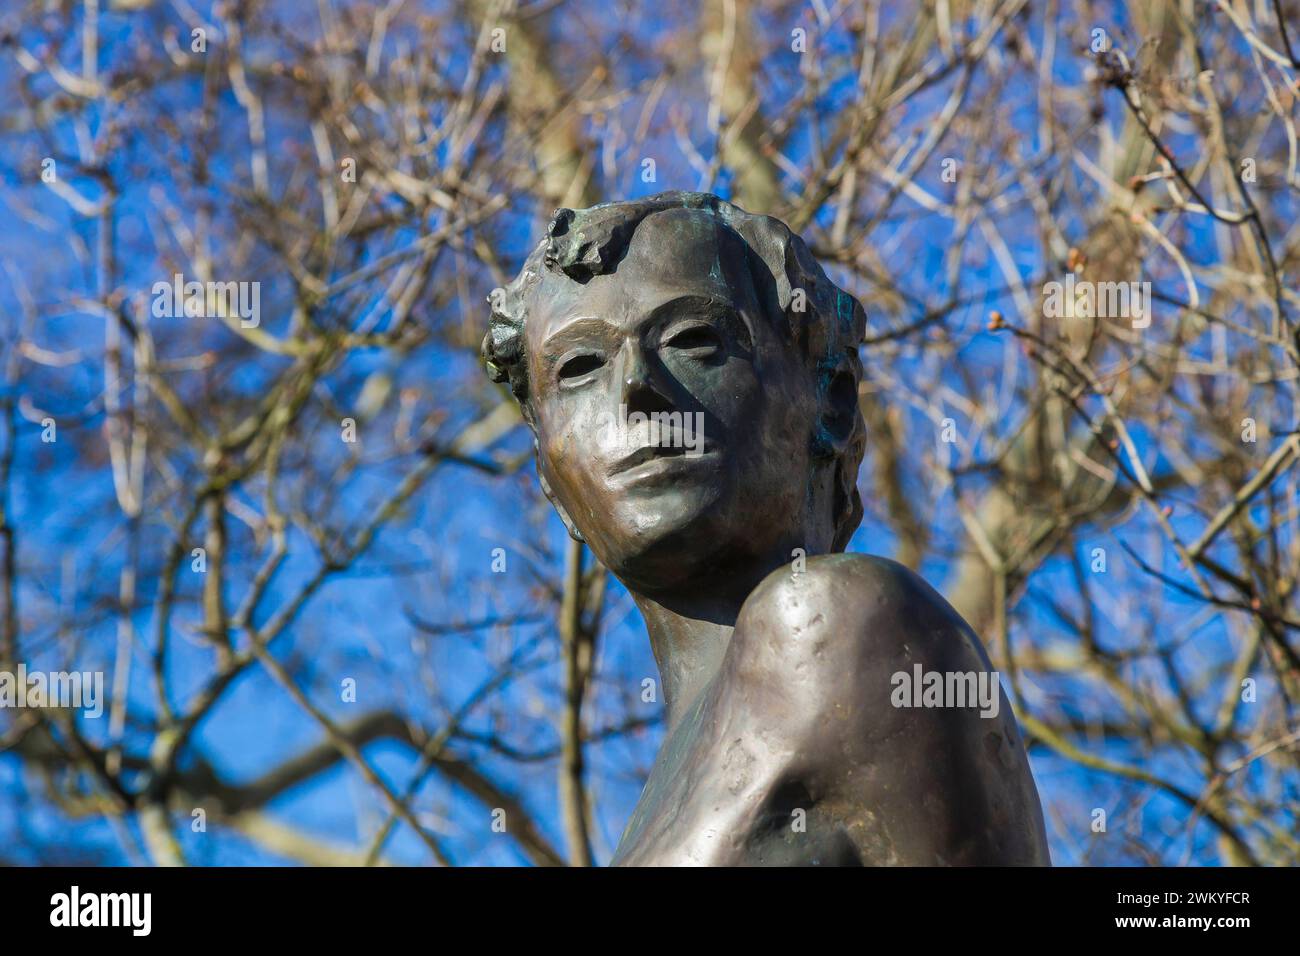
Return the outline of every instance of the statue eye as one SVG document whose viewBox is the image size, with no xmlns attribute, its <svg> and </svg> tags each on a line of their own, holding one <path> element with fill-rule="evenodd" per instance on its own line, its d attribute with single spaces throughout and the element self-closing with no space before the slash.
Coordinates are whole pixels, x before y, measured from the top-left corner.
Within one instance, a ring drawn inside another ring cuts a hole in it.
<svg viewBox="0 0 1300 956">
<path fill-rule="evenodd" d="M 718 333 L 710 326 L 705 324 L 693 324 L 670 334 L 664 339 L 664 344 L 673 348 L 689 352 L 698 357 L 707 357 L 722 347 L 722 340 Z"/>
<path fill-rule="evenodd" d="M 558 371 L 558 376 L 561 381 L 569 381 L 578 379 L 601 367 L 604 363 L 603 359 L 597 354 L 591 352 L 574 356 L 563 362 Z"/>
</svg>

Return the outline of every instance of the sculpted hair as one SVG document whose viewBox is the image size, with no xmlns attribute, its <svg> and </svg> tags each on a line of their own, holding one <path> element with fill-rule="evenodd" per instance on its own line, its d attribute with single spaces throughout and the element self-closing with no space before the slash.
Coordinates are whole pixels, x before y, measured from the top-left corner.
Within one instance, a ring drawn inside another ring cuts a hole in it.
<svg viewBox="0 0 1300 956">
<path fill-rule="evenodd" d="M 865 314 L 858 300 L 832 283 L 800 237 L 775 218 L 750 213 L 711 194 L 673 191 L 641 199 L 607 203 L 580 210 L 560 208 L 550 221 L 546 236 L 527 258 L 517 279 L 488 297 L 493 309 L 480 352 L 492 381 L 508 384 L 531 427 L 534 421 L 530 406 L 524 331 L 530 296 L 548 272 L 581 283 L 615 270 L 635 230 L 645 218 L 665 210 L 686 208 L 709 215 L 742 237 L 750 252 L 750 272 L 779 332 L 805 360 L 822 412 L 810 441 L 814 457 L 835 460 L 835 550 L 843 550 L 862 517 L 862 505 L 855 484 L 865 445 L 865 425 L 856 400 L 863 370 L 858 350 L 865 333 Z"/>
</svg>

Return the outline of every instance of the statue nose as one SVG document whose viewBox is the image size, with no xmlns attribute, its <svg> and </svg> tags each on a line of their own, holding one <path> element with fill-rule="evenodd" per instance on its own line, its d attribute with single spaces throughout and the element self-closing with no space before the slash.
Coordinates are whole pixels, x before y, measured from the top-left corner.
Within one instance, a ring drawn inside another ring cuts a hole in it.
<svg viewBox="0 0 1300 956">
<path fill-rule="evenodd" d="M 671 404 L 644 350 L 637 345 L 632 345 L 627 351 L 622 378 L 621 400 L 629 412 L 638 411 L 645 412 L 671 410 Z"/>
</svg>

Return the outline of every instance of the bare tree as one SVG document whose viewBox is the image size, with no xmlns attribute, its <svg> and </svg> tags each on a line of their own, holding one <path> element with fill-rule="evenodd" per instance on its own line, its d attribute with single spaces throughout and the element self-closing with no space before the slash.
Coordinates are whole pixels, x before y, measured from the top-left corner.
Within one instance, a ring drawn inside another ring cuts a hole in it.
<svg viewBox="0 0 1300 956">
<path fill-rule="evenodd" d="M 319 3 L 29 0 L 0 24 L 4 335 L 0 375 L 0 666 L 104 672 L 109 700 L 102 721 L 56 707 L 0 711 L 4 852 L 18 861 L 224 862 L 252 852 L 320 864 L 385 862 L 586 864 L 607 861 L 651 758 L 659 714 L 653 665 L 624 591 L 559 526 L 533 485 L 531 441 L 508 395 L 491 387 L 476 364 L 489 294 L 512 276 L 553 208 L 675 188 L 713 190 L 792 223 L 869 313 L 862 405 L 871 436 L 861 484 L 868 517 L 853 544 L 921 569 L 985 637 L 1027 732 L 1057 861 L 1296 864 L 1300 687 L 1297 498 L 1300 22 L 1297 0 L 1161 0 L 1123 5 L 1017 0 L 624 3 L 398 0 Z"/>
</svg>

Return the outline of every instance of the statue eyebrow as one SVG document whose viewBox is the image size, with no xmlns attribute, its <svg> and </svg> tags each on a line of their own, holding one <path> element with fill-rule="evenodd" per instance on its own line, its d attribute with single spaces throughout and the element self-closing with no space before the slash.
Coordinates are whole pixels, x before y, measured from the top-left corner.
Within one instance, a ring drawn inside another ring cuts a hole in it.
<svg viewBox="0 0 1300 956">
<path fill-rule="evenodd" d="M 644 318 L 643 324 L 655 321 L 663 317 L 665 313 L 670 313 L 682 307 L 687 306 L 712 314 L 733 313 L 737 310 L 727 302 L 715 296 L 697 293 L 688 293 L 671 299 L 656 306 L 649 311 Z"/>
<path fill-rule="evenodd" d="M 567 322 L 559 329 L 546 338 L 542 344 L 542 351 L 547 360 L 553 362 L 571 346 L 591 337 L 597 337 L 602 341 L 608 338 L 614 330 L 610 323 L 598 317 L 592 316 L 582 316 L 574 318 Z"/>
<path fill-rule="evenodd" d="M 745 348 L 749 348 L 752 341 L 752 332 L 743 312 L 728 301 L 714 296 L 699 294 L 687 294 L 670 300 L 655 307 L 646 316 L 646 325 L 671 315 L 683 306 L 690 306 L 700 314 L 720 319 L 731 327 Z"/>
</svg>

